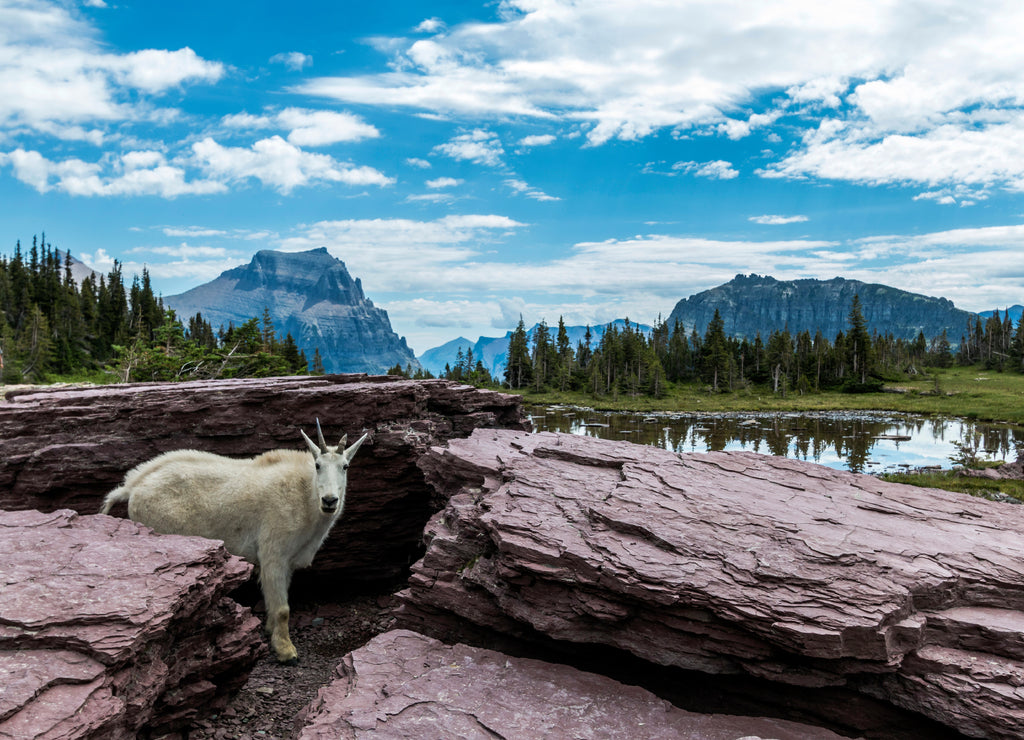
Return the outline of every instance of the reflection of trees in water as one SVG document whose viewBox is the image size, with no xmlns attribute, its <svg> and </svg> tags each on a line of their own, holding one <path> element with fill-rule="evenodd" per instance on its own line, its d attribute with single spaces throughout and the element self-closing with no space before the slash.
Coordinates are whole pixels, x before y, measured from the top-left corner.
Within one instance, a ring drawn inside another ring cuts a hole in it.
<svg viewBox="0 0 1024 740">
<path fill-rule="evenodd" d="M 1024 429 L 936 417 L 798 414 L 658 416 L 549 408 L 528 408 L 534 419 L 535 430 L 582 434 L 599 438 L 647 444 L 678 452 L 723 450 L 730 446 L 761 453 L 818 461 L 831 450 L 854 472 L 863 472 L 880 435 L 909 436 L 945 443 L 954 436 L 964 443 L 978 441 L 978 450 L 987 450 L 1004 459 L 1012 460 L 1017 446 L 1024 443 Z"/>
</svg>

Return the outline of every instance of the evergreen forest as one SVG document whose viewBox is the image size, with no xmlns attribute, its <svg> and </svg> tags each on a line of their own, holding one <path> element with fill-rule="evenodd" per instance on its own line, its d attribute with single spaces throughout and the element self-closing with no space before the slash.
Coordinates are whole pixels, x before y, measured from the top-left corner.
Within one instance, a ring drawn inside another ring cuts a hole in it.
<svg viewBox="0 0 1024 740">
<path fill-rule="evenodd" d="M 237 326 L 215 328 L 199 314 L 183 319 L 164 306 L 162 299 L 154 294 L 147 269 L 126 287 L 121 265 L 117 261 L 106 276 L 86 276 L 79 285 L 73 277 L 71 254 L 53 248 L 43 235 L 41 239 L 34 238 L 26 252 L 18 241 L 11 257 L 0 256 L 0 383 L 43 383 L 58 379 L 115 382 L 257 377 L 306 373 L 310 363 L 290 335 L 278 336 L 267 311 Z M 318 352 L 313 359 L 313 372 L 322 371 Z"/>
<path fill-rule="evenodd" d="M 1024 319 L 1015 328 L 1008 314 L 969 321 L 955 347 L 946 334 L 926 339 L 922 332 L 912 341 L 868 330 L 859 299 L 855 296 L 848 311 L 848 330 L 830 338 L 804 331 L 794 335 L 783 327 L 764 337 L 738 339 L 725 335 L 723 318 L 717 311 L 702 335 L 677 323 L 670 327 L 659 318 L 649 335 L 627 321 L 623 330 L 609 324 L 599 341 L 593 341 L 588 327 L 584 340 L 572 347 L 562 318 L 554 331 L 542 322 L 529 337 L 522 318 L 510 338 L 503 381 L 504 387 L 529 392 L 565 391 L 582 392 L 594 397 L 643 396 L 662 397 L 670 384 L 701 384 L 714 393 L 758 386 L 780 395 L 823 391 L 872 392 L 880 390 L 884 382 L 921 375 L 932 367 L 981 366 L 988 370 L 1024 373 Z M 477 384 L 491 383 L 490 374 L 469 350 L 443 376 Z"/>
</svg>

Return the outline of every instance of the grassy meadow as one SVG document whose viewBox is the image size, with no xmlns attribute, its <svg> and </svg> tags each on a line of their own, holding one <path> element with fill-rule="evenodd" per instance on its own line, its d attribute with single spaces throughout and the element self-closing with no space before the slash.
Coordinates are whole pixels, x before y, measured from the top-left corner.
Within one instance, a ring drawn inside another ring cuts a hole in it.
<svg viewBox="0 0 1024 740">
<path fill-rule="evenodd" d="M 653 411 L 679 412 L 806 411 L 877 410 L 963 417 L 985 421 L 1024 424 L 1024 374 L 980 370 L 971 366 L 930 370 L 928 374 L 886 383 L 879 393 L 846 393 L 835 391 L 774 394 L 766 387 L 750 387 L 713 394 L 700 384 L 670 385 L 667 393 L 661 398 L 642 396 L 633 397 L 625 394 L 596 397 L 584 393 L 564 392 L 522 393 L 525 403 L 579 405 L 603 410 L 648 412 Z"/>
</svg>

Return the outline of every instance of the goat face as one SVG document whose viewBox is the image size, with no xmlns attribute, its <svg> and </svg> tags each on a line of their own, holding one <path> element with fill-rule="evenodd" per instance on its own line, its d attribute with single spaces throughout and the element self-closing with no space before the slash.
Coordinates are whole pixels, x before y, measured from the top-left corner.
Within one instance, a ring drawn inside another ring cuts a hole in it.
<svg viewBox="0 0 1024 740">
<path fill-rule="evenodd" d="M 321 511 L 325 514 L 332 515 L 340 512 L 344 506 L 347 483 L 347 471 L 350 464 L 344 453 L 338 453 L 335 448 L 328 448 L 328 451 L 315 457 L 315 469 L 313 481 L 313 489 L 320 503 Z"/>
<path fill-rule="evenodd" d="M 339 515 L 344 507 L 347 484 L 347 473 L 349 465 L 357 450 L 367 438 L 369 434 L 365 434 L 355 443 L 346 449 L 347 435 L 344 435 L 337 446 L 327 446 L 318 419 L 317 421 L 318 444 L 314 443 L 304 432 L 300 431 L 314 457 L 313 491 L 319 501 L 320 509 L 324 514 L 331 516 Z"/>
</svg>

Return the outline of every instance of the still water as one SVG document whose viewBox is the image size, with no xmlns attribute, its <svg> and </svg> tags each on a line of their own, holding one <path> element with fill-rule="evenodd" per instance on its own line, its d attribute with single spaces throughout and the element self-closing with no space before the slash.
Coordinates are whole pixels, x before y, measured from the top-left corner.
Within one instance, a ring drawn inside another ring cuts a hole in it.
<svg viewBox="0 0 1024 740">
<path fill-rule="evenodd" d="M 954 443 L 977 447 L 979 459 L 1014 462 L 1018 445 L 1024 445 L 1024 427 L 981 423 L 958 418 L 943 418 L 884 412 L 738 413 L 647 413 L 643 414 L 608 412 L 569 406 L 527 406 L 535 431 L 562 432 L 652 445 L 679 452 L 718 450 L 743 450 L 795 458 L 854 472 L 879 473 L 924 468 L 950 468 L 959 451 Z"/>
</svg>

